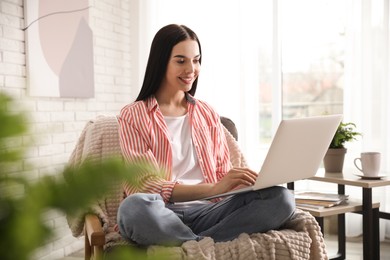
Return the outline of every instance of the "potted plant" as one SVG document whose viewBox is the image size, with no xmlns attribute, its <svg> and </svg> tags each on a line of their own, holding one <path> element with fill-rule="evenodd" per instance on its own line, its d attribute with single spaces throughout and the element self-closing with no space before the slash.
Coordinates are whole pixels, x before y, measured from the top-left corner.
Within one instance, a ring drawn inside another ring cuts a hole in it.
<svg viewBox="0 0 390 260">
<path fill-rule="evenodd" d="M 357 136 L 361 135 L 361 133 L 355 131 L 356 125 L 350 122 L 346 123 L 341 122 L 337 129 L 333 138 L 331 142 L 328 150 L 324 158 L 324 166 L 326 172 L 342 172 L 343 168 L 344 160 L 347 150 L 344 145 L 345 143 L 356 139 Z"/>
</svg>

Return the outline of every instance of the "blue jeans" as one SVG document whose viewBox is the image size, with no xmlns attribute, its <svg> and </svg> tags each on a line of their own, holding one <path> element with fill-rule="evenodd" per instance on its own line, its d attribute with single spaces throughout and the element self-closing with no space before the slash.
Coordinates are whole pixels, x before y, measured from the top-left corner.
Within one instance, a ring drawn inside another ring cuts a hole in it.
<svg viewBox="0 0 390 260">
<path fill-rule="evenodd" d="M 266 232 L 273 229 L 278 229 L 293 215 L 295 208 L 295 201 L 292 193 L 283 187 L 276 186 L 269 188 L 235 195 L 218 202 L 174 211 L 169 208 L 169 204 L 165 204 L 160 195 L 139 193 L 128 196 L 121 204 L 118 210 L 118 224 L 120 233 L 124 238 L 145 246 L 154 245 L 166 245 L 177 246 L 188 240 L 199 240 L 203 237 L 207 236 L 212 238 L 217 242 L 232 240 L 242 233 Z"/>
</svg>

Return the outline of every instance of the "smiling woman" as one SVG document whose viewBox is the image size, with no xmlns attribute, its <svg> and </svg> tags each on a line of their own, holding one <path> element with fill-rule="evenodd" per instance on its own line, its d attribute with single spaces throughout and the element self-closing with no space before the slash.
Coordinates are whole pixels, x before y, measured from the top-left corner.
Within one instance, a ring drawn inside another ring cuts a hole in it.
<svg viewBox="0 0 390 260">
<path fill-rule="evenodd" d="M 124 190 L 126 197 L 121 203 L 118 212 L 118 229 L 125 239 L 145 246 L 154 245 L 180 245 L 186 241 L 193 240 L 199 241 L 206 237 L 210 237 L 219 242 L 232 240 L 242 233 L 266 232 L 280 227 L 293 216 L 295 208 L 293 196 L 286 188 L 277 186 L 210 201 L 205 198 L 231 191 L 241 186 L 252 186 L 257 176 L 256 172 L 246 167 L 232 167 L 228 145 L 219 115 L 211 105 L 195 97 L 200 68 L 201 46 L 197 35 L 189 28 L 183 25 L 171 24 L 161 28 L 153 39 L 143 85 L 137 100 L 122 109 L 118 118 L 120 143 L 123 156 L 127 162 L 148 161 L 156 168 L 140 174 L 139 185 L 125 185 Z"/>
</svg>

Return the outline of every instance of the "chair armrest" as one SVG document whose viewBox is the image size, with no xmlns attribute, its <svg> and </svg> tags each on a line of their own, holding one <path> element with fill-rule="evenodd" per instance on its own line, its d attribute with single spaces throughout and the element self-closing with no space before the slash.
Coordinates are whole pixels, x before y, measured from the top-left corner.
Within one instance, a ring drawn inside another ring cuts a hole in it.
<svg viewBox="0 0 390 260">
<path fill-rule="evenodd" d="M 96 215 L 91 214 L 87 214 L 85 217 L 85 232 L 86 232 L 85 236 L 87 236 L 90 244 L 92 246 L 103 246 L 105 243 L 105 235 L 99 219 Z"/>
</svg>

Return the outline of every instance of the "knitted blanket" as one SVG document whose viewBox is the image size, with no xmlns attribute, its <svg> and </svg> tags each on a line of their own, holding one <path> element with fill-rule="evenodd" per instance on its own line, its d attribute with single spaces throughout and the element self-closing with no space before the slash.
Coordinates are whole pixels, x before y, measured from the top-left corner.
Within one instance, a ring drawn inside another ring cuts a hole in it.
<svg viewBox="0 0 390 260">
<path fill-rule="evenodd" d="M 284 226 L 281 230 L 273 230 L 266 233 L 257 233 L 249 235 L 244 233 L 232 241 L 215 243 L 211 238 L 207 237 L 199 241 L 187 241 L 179 247 L 172 247 L 152 246 L 148 248 L 148 255 L 152 256 L 164 254 L 168 255 L 168 259 L 240 259 L 328 259 L 322 234 L 319 226 L 314 217 L 306 212 L 296 209 L 296 213 Z M 115 116 L 99 116 L 93 121 L 88 122 L 82 132 L 69 160 L 69 164 L 75 166 L 81 163 L 87 158 L 96 162 L 113 155 L 121 156 L 119 141 L 117 120 Z M 108 250 L 114 246 L 121 244 L 128 244 L 114 229 L 118 207 L 123 197 L 123 192 L 119 184 L 113 193 L 95 204 L 89 210 L 96 214 L 103 224 L 103 229 L 106 234 L 106 244 L 104 249 Z M 225 127 L 224 129 L 230 153 L 230 159 L 233 166 L 246 167 L 246 161 L 235 139 Z M 84 216 L 74 217 L 67 216 L 68 223 L 73 235 L 77 238 L 83 234 Z"/>
<path fill-rule="evenodd" d="M 233 259 L 241 259 L 245 260 L 256 259 L 275 259 L 279 260 L 288 259 L 328 259 L 325 248 L 324 241 L 317 222 L 309 213 L 297 209 L 293 218 L 280 230 L 272 230 L 266 233 L 256 233 L 249 235 L 244 233 L 234 240 L 226 242 L 215 242 L 210 238 L 206 237 L 200 241 L 188 241 L 183 243 L 181 247 L 172 247 L 152 246 L 148 248 L 148 255 L 152 256 L 165 255 L 170 259 L 192 259 L 196 260 L 201 259 L 207 260 L 216 259 L 226 260 Z"/>
</svg>

